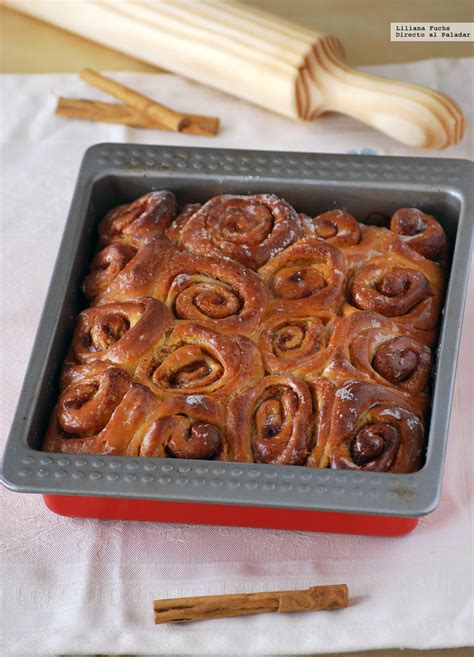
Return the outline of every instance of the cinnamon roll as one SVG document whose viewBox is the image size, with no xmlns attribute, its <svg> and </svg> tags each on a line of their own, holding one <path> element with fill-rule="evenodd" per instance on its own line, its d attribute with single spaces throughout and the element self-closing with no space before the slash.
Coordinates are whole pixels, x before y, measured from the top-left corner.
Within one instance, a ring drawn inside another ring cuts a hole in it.
<svg viewBox="0 0 474 657">
<path fill-rule="evenodd" d="M 412 405 L 408 399 L 385 387 L 365 382 L 349 382 L 337 390 L 331 414 L 331 423 L 319 467 L 326 467 L 368 471 L 404 473 L 412 472 L 420 468 L 422 462 L 424 446 L 424 424 L 422 414 Z"/>
<path fill-rule="evenodd" d="M 312 420 L 312 403 L 310 390 L 304 382 L 289 375 L 270 375 L 247 388 L 229 403 L 228 412 L 228 430 L 235 461 L 292 465 L 303 465 L 312 447 L 314 435 Z"/>
<path fill-rule="evenodd" d="M 144 195 L 131 203 L 113 208 L 106 215 L 99 226 L 99 240 L 101 245 L 106 245 L 113 241 L 120 240 L 127 242 L 142 244 L 164 233 L 170 225 L 177 213 L 177 206 L 175 197 L 170 191 L 155 191 Z"/>
<path fill-rule="evenodd" d="M 345 275 L 345 263 L 343 254 L 339 249 L 317 238 L 309 237 L 297 242 L 274 257 L 257 272 L 270 289 L 272 300 L 271 305 L 273 310 L 283 312 L 289 312 L 292 316 L 309 314 L 314 311 L 323 309 L 337 311 L 342 304 Z"/>
<path fill-rule="evenodd" d="M 340 247 L 355 245 L 359 243 L 361 239 L 361 230 L 358 221 L 349 213 L 340 209 L 336 209 L 324 213 L 312 218 L 308 216 L 304 216 L 304 226 L 308 234 L 324 240 L 328 243 Z"/>
<path fill-rule="evenodd" d="M 148 387 L 159 396 L 167 397 L 178 394 L 211 395 L 216 398 L 223 398 L 231 396 L 245 384 L 263 377 L 263 368 L 258 350 L 250 339 L 239 335 L 231 338 L 220 334 L 207 326 L 191 322 L 184 322 L 178 324 L 169 336 L 157 345 L 152 356 L 140 362 L 135 373 L 136 380 Z"/>
<path fill-rule="evenodd" d="M 92 301 L 97 297 L 105 292 L 115 278 L 124 268 L 128 263 L 137 253 L 137 248 L 129 244 L 118 242 L 113 242 L 97 253 L 91 264 L 90 272 L 84 281 L 82 289 L 88 300 Z"/>
<path fill-rule="evenodd" d="M 237 262 L 210 256 L 202 256 L 186 253 L 177 253 L 157 277 L 153 295 L 165 303 L 177 319 L 206 321 L 214 326 L 219 332 L 236 334 L 249 335 L 255 330 L 268 305 L 268 290 L 256 273 Z"/>
<path fill-rule="evenodd" d="M 100 305 L 133 300 L 139 297 L 152 297 L 157 277 L 177 250 L 174 244 L 166 237 L 162 237 L 153 240 L 140 247 L 130 261 L 119 271 L 115 275 L 106 288 L 94 300 L 94 305 Z"/>
<path fill-rule="evenodd" d="M 190 203 L 183 206 L 183 207 L 176 218 L 173 221 L 170 226 L 166 231 L 166 235 L 175 243 L 179 243 L 182 231 L 184 227 L 189 220 L 202 205 L 198 203 Z"/>
<path fill-rule="evenodd" d="M 263 323 L 261 332 L 257 342 L 266 371 L 275 374 L 292 372 L 302 378 L 305 374 L 320 372 L 325 365 L 328 355 L 327 349 L 336 316 L 333 312 L 321 310 L 302 316 L 290 316 L 284 313 L 270 313 Z"/>
<path fill-rule="evenodd" d="M 426 260 L 422 263 L 404 258 L 391 256 L 374 258 L 355 273 L 350 286 L 350 297 L 355 307 L 362 310 L 370 310 L 390 318 L 413 332 L 412 334 L 430 346 L 436 338 L 436 328 L 440 312 L 442 297 L 442 275 L 437 265 Z"/>
<path fill-rule="evenodd" d="M 103 363 L 94 363 L 71 370 L 63 380 L 65 388 L 60 395 L 52 416 L 43 447 L 44 451 L 89 454 L 102 454 L 125 455 L 133 453 L 133 442 L 143 424 L 151 415 L 156 405 L 156 398 L 147 388 L 134 382 L 125 371 L 117 367 Z"/>
<path fill-rule="evenodd" d="M 303 236 L 303 229 L 301 221 L 297 213 L 288 203 L 271 194 L 259 194 L 252 196 L 240 196 L 226 195 L 214 197 L 200 208 L 185 225 L 181 233 L 180 246 L 195 253 L 226 256 L 252 269 L 257 269 L 278 253 Z"/>
<path fill-rule="evenodd" d="M 389 228 L 362 224 L 346 211 L 338 209 L 314 216 L 303 215 L 273 194 L 215 196 L 202 206 L 198 203 L 178 207 L 173 193 L 153 192 L 109 212 L 99 226 L 100 246 L 82 288 L 92 305 L 79 314 L 71 346 L 63 366 L 59 398 L 52 417 L 43 449 L 55 451 L 280 464 L 410 473 L 422 465 L 433 355 L 445 285 L 447 244 L 443 229 L 434 218 L 410 207 L 394 213 Z M 373 223 L 388 223 L 388 217 L 371 215 Z"/>
<path fill-rule="evenodd" d="M 447 254 L 447 241 L 445 233 L 442 227 L 435 218 L 415 208 L 403 208 L 396 211 L 393 215 L 390 222 L 390 229 L 397 234 L 410 247 L 426 258 L 437 261 L 444 261 Z"/>
<path fill-rule="evenodd" d="M 106 361 L 118 365 L 132 375 L 138 362 L 151 352 L 155 344 L 162 336 L 172 322 L 172 317 L 165 305 L 154 299 L 144 297 L 132 302 L 109 304 L 85 310 L 79 316 L 72 344 L 70 356 L 73 363 L 85 363 L 93 361 Z"/>
<path fill-rule="evenodd" d="M 158 405 L 151 424 L 144 433 L 139 450 L 139 456 L 152 457 L 215 460 L 229 460 L 229 449 L 226 432 L 225 415 L 221 404 L 210 397 L 202 395 L 176 395 L 167 399 Z"/>
<path fill-rule="evenodd" d="M 329 355 L 323 373 L 327 378 L 342 383 L 347 380 L 358 379 L 370 380 L 381 385 L 389 386 L 416 396 L 422 393 L 426 393 L 432 366 L 432 351 L 426 344 L 407 334 L 399 324 L 373 312 L 361 311 L 337 320 L 329 345 Z"/>
</svg>

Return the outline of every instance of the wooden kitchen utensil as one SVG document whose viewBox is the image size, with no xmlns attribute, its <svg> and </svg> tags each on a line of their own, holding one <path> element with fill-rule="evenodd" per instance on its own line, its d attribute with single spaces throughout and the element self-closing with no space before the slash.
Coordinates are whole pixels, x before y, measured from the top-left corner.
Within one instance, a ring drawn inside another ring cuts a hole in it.
<svg viewBox="0 0 474 657">
<path fill-rule="evenodd" d="M 393 81 L 355 71 L 345 64 L 342 46 L 335 37 L 301 27 L 273 15 L 236 2 L 221 0 L 138 0 L 87 0 L 53 3 L 34 0 L 3 0 L 11 7 L 128 54 L 250 101 L 291 118 L 311 120 L 328 111 L 342 112 L 362 121 L 399 141 L 414 147 L 440 149 L 458 143 L 465 132 L 463 114 L 454 101 L 439 92 L 407 83 Z"/>
</svg>

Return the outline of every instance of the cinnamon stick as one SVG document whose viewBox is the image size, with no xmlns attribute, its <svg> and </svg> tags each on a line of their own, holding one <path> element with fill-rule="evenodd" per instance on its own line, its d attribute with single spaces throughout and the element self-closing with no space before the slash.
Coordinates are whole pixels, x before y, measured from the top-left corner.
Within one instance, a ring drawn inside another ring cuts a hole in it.
<svg viewBox="0 0 474 657">
<path fill-rule="evenodd" d="M 184 115 L 150 99 L 146 96 L 109 78 L 106 77 L 91 69 L 86 68 L 81 71 L 80 75 L 81 79 L 113 96 L 163 125 L 170 130 L 175 131 L 180 131 L 189 123 Z"/>
<path fill-rule="evenodd" d="M 123 124 L 135 127 L 152 129 L 169 130 L 164 124 L 156 120 L 128 105 L 91 100 L 63 98 L 59 97 L 57 101 L 56 114 L 72 118 L 118 124 Z M 183 114 L 190 124 L 182 128 L 183 133 L 201 136 L 214 136 L 218 133 L 219 121 L 217 117 L 189 114 Z"/>
<path fill-rule="evenodd" d="M 315 586 L 305 590 L 263 592 L 247 594 L 238 594 L 190 597 L 159 600 L 154 600 L 154 614 L 155 624 L 171 622 L 197 621 L 202 620 L 262 613 L 277 612 L 283 613 L 334 609 L 348 607 L 348 587 L 344 584 Z"/>
</svg>

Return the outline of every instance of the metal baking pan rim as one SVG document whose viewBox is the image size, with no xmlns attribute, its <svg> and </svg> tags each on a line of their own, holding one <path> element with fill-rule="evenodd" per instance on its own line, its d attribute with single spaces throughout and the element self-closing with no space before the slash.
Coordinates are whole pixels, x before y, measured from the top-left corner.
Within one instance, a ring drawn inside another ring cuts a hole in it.
<svg viewBox="0 0 474 657">
<path fill-rule="evenodd" d="M 429 449 L 425 466 L 419 471 L 409 475 L 309 469 L 296 466 L 198 462 L 156 459 L 139 459 L 128 457 L 77 456 L 44 453 L 27 446 L 25 429 L 29 403 L 36 395 L 27 384 L 29 374 L 44 375 L 47 361 L 38 362 L 37 346 L 43 339 L 47 314 L 62 304 L 57 285 L 65 292 L 71 271 L 60 270 L 59 263 L 71 236 L 71 227 L 79 231 L 69 250 L 75 251 L 80 231 L 80 215 L 85 213 L 93 186 L 99 179 L 109 175 L 144 176 L 185 175 L 209 180 L 216 177 L 212 171 L 194 171 L 192 159 L 195 155 L 204 164 L 226 157 L 227 167 L 230 155 L 234 165 L 224 178 L 242 177 L 242 167 L 251 168 L 252 159 L 276 158 L 281 169 L 286 168 L 286 176 L 276 171 L 258 177 L 246 172 L 249 181 L 303 180 L 364 188 L 400 186 L 441 191 L 457 196 L 462 204 L 452 274 L 459 271 L 462 284 L 448 294 L 448 303 L 457 314 L 458 326 L 444 322 L 442 335 L 450 334 L 456 357 L 459 346 L 460 317 L 467 285 L 467 271 L 462 265 L 469 256 L 470 230 L 466 216 L 466 205 L 472 206 L 472 191 L 469 183 L 473 164 L 465 160 L 433 160 L 429 158 L 388 158 L 220 149 L 204 149 L 114 144 L 100 144 L 90 148 L 84 156 L 55 270 L 38 331 L 3 464 L 3 481 L 9 488 L 22 492 L 235 504 L 413 517 L 429 513 L 438 505 L 445 448 Z M 441 349 L 439 365 L 449 361 L 450 370 L 453 364 L 446 351 Z M 155 158 L 148 164 L 136 157 L 146 151 Z M 451 400 L 454 374 L 448 380 L 447 398 Z M 179 157 L 184 166 L 171 168 L 172 157 Z M 437 385 L 433 408 L 440 405 L 440 393 Z M 161 152 L 167 153 L 166 166 L 159 167 Z M 394 166 L 398 163 L 403 164 L 403 175 Z M 386 180 L 374 182 L 373 173 Z M 444 412 L 445 426 L 449 419 Z"/>
</svg>

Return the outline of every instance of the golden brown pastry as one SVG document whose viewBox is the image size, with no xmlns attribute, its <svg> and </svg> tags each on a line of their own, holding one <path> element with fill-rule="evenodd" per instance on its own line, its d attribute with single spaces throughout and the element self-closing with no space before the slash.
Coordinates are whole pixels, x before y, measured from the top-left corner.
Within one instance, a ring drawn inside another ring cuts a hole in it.
<svg viewBox="0 0 474 657">
<path fill-rule="evenodd" d="M 373 311 L 392 319 L 407 329 L 412 335 L 431 346 L 436 341 L 436 329 L 440 313 L 443 293 L 443 277 L 439 266 L 413 252 L 413 257 L 408 257 L 401 249 L 396 253 L 392 251 L 386 255 L 372 258 L 354 274 L 348 288 L 350 302 L 358 309 Z"/>
<path fill-rule="evenodd" d="M 355 245 L 359 243 L 361 239 L 361 229 L 359 224 L 355 218 L 349 213 L 340 209 L 336 209 L 324 213 L 312 218 L 304 215 L 304 225 L 306 233 L 324 240 L 328 243 L 340 247 Z"/>
<path fill-rule="evenodd" d="M 95 298 L 104 293 L 115 278 L 124 268 L 137 253 L 137 248 L 129 244 L 118 242 L 113 242 L 97 253 L 91 264 L 90 271 L 83 284 L 83 291 L 88 300 L 92 302 Z"/>
<path fill-rule="evenodd" d="M 400 325 L 375 312 L 363 311 L 353 313 L 337 321 L 328 345 L 329 357 L 326 361 L 323 375 L 331 380 L 341 383 L 348 380 L 360 379 L 395 388 L 415 396 L 426 393 L 432 366 L 432 351 L 426 344 L 407 334 Z M 426 401 L 426 395 L 420 398 Z"/>
<path fill-rule="evenodd" d="M 152 240 L 139 248 L 136 253 L 115 275 L 108 285 L 94 300 L 94 304 L 98 305 L 133 300 L 138 297 L 151 296 L 158 276 L 177 250 L 175 246 L 167 237 L 163 236 Z"/>
<path fill-rule="evenodd" d="M 333 311 L 337 311 L 341 306 L 344 299 L 343 295 L 345 268 L 344 256 L 340 250 L 318 238 L 308 237 L 297 242 L 274 257 L 258 271 L 259 275 L 268 286 L 272 299 L 271 305 L 273 310 L 279 312 L 287 312 L 294 316 L 324 309 Z"/>
<path fill-rule="evenodd" d="M 349 381 L 335 392 L 331 413 L 330 425 L 325 436 L 320 436 L 320 441 L 323 445 L 321 458 L 318 466 L 368 471 L 406 473 L 415 471 L 420 467 L 424 445 L 424 425 L 423 416 L 407 397 L 399 394 L 388 388 L 374 384 L 358 381 Z"/>
<path fill-rule="evenodd" d="M 268 306 L 269 294 L 266 286 L 256 273 L 237 262 L 217 257 L 203 256 L 187 253 L 176 253 L 157 275 L 151 294 L 165 303 L 177 319 L 205 321 L 214 326 L 218 332 L 234 334 L 249 335 L 256 329 Z"/>
<path fill-rule="evenodd" d="M 235 460 L 241 462 L 250 462 L 292 465 L 300 465 L 304 464 L 311 449 L 314 435 L 311 393 L 305 382 L 288 375 L 269 375 L 246 389 L 230 402 L 228 412 L 228 432 Z"/>
<path fill-rule="evenodd" d="M 314 434 L 312 443 L 314 443 L 306 461 L 306 465 L 310 467 L 321 467 L 328 434 L 331 426 L 331 416 L 337 389 L 337 384 L 329 379 L 315 374 L 306 377 L 306 382 L 311 392 L 313 405 L 313 415 L 314 419 L 313 426 Z"/>
<path fill-rule="evenodd" d="M 426 214 L 415 208 L 403 208 L 396 211 L 393 215 L 390 222 L 390 229 L 399 235 L 402 240 L 409 246 L 427 259 L 443 262 L 447 255 L 447 241 L 445 233 L 439 222 L 430 215 Z"/>
<path fill-rule="evenodd" d="M 172 322 L 172 316 L 164 304 L 152 298 L 144 297 L 128 302 L 103 305 L 85 310 L 79 316 L 68 361 L 77 364 L 95 361 L 106 361 L 112 363 L 133 374 L 139 361 L 151 352 Z"/>
<path fill-rule="evenodd" d="M 109 211 L 99 226 L 99 241 L 101 245 L 106 245 L 113 241 L 122 240 L 133 244 L 144 243 L 155 237 L 163 235 L 177 214 L 177 206 L 175 196 L 169 191 L 156 191 L 147 194 L 129 204 L 116 207 Z"/>
<path fill-rule="evenodd" d="M 154 414 L 153 421 L 146 429 L 141 439 L 138 455 L 148 457 L 200 459 L 207 460 L 230 460 L 230 453 L 225 422 L 225 413 L 222 405 L 209 396 L 199 395 L 176 395 L 169 398 L 159 404 Z"/>
<path fill-rule="evenodd" d="M 135 373 L 135 379 L 148 387 L 159 396 L 164 397 L 179 394 L 194 394 L 212 395 L 216 398 L 227 398 L 236 393 L 242 386 L 263 376 L 263 368 L 258 350 L 251 340 L 243 336 L 228 337 L 220 334 L 206 325 L 190 322 L 181 322 L 176 324 L 174 330 L 157 344 L 152 355 L 139 363 Z"/>
<path fill-rule="evenodd" d="M 54 409 L 43 448 L 47 451 L 280 464 L 376 471 L 411 472 L 423 465 L 433 355 L 443 300 L 448 249 L 445 233 L 436 219 L 414 208 L 401 208 L 389 220 L 378 214 L 374 219 L 379 225 L 364 225 L 345 210 L 334 209 L 315 216 L 303 215 L 275 195 L 217 196 L 202 204 L 178 206 L 173 193 L 161 191 L 148 193 L 132 203 L 111 210 L 99 225 L 100 246 L 82 288 L 92 306 L 80 313 L 61 377 L 59 399 Z"/>
<path fill-rule="evenodd" d="M 166 234 L 173 242 L 178 243 L 180 239 L 181 233 L 184 227 L 189 220 L 202 205 L 198 203 L 189 203 L 182 207 L 178 215 L 166 231 Z"/>
<path fill-rule="evenodd" d="M 269 373 L 277 374 L 286 372 L 296 374 L 302 378 L 306 374 L 319 372 L 325 367 L 329 354 L 327 349 L 336 318 L 335 312 L 321 310 L 298 316 L 281 312 L 272 312 L 263 320 L 260 333 L 256 341 L 261 354 L 265 369 Z"/>
<path fill-rule="evenodd" d="M 226 195 L 214 197 L 199 209 L 186 224 L 181 233 L 180 243 L 184 249 L 200 254 L 222 255 L 233 259 L 252 269 L 257 269 L 285 248 L 303 236 L 303 228 L 299 216 L 289 204 L 274 195 L 265 194 L 250 196 L 240 196 Z"/>
<path fill-rule="evenodd" d="M 138 384 L 121 368 L 101 362 L 96 362 L 71 369 L 62 380 L 63 391 L 60 395 L 51 419 L 43 447 L 45 451 L 90 454 L 131 455 L 135 452 L 134 441 L 144 423 L 151 415 L 156 405 L 156 398 L 147 388 Z"/>
</svg>

